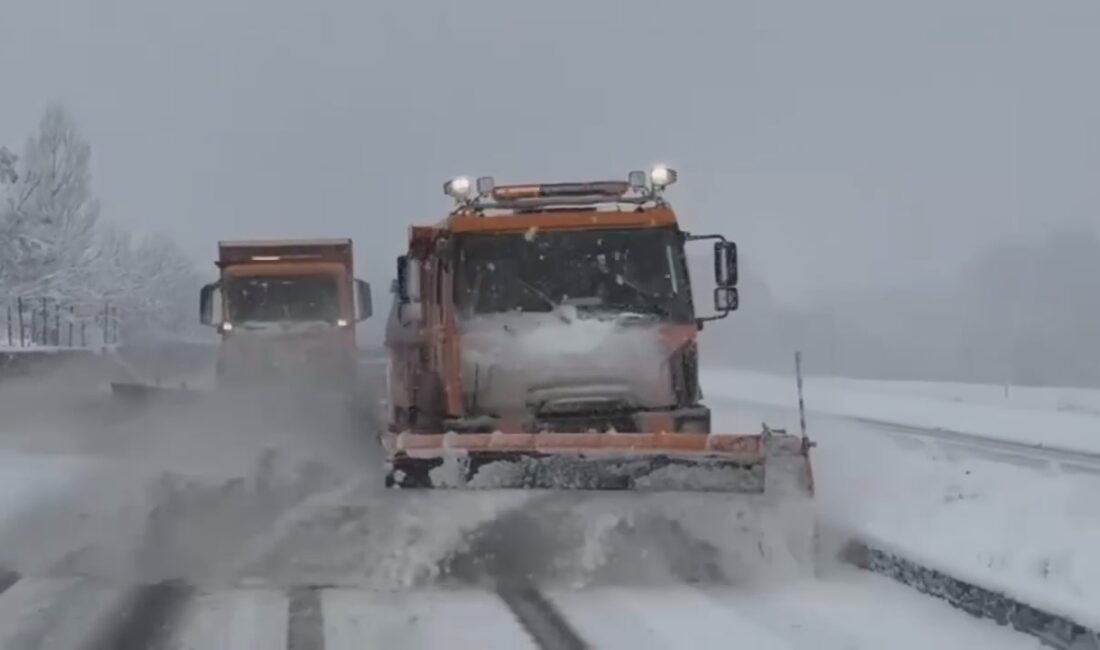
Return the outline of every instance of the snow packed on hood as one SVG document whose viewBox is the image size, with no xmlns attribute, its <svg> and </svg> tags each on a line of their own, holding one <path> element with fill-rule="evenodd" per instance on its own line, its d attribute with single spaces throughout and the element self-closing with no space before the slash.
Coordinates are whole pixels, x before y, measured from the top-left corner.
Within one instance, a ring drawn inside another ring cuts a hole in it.
<svg viewBox="0 0 1100 650">
<path fill-rule="evenodd" d="M 463 364 L 463 386 L 477 394 L 468 398 L 489 411 L 506 411 L 527 404 L 533 390 L 563 387 L 588 387 L 644 405 L 666 405 L 673 402 L 667 360 L 668 354 L 662 346 L 659 321 L 638 315 L 626 314 L 600 316 L 580 313 L 574 306 L 564 305 L 549 313 L 506 313 L 478 316 L 461 324 Z"/>
</svg>

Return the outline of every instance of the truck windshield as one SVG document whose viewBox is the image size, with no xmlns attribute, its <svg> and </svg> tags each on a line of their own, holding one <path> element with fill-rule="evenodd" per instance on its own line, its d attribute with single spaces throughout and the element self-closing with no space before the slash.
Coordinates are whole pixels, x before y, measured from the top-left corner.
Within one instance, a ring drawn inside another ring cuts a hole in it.
<svg viewBox="0 0 1100 650">
<path fill-rule="evenodd" d="M 688 321 L 692 318 L 691 298 L 681 241 L 676 231 L 668 229 L 609 231 L 555 231 L 465 236 L 458 241 L 458 268 L 455 297 L 461 312 L 466 315 L 512 311 L 549 312 L 561 305 L 573 305 L 582 311 L 655 315 L 665 320 Z"/>
<path fill-rule="evenodd" d="M 339 301 L 337 284 L 334 278 L 318 275 L 295 277 L 242 277 L 228 278 L 223 284 L 231 322 L 314 321 L 334 322 L 339 316 Z"/>
</svg>

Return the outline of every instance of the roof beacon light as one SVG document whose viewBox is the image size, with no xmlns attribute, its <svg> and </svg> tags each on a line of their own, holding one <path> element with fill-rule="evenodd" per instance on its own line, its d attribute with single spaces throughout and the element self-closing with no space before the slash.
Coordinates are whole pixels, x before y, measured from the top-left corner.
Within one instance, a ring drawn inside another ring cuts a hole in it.
<svg viewBox="0 0 1100 650">
<path fill-rule="evenodd" d="M 493 198 L 502 201 L 512 201 L 528 199 L 575 197 L 593 197 L 597 196 L 612 197 L 622 196 L 630 188 L 626 182 L 618 181 L 599 181 L 597 182 L 551 183 L 538 184 L 497 186 L 492 191 Z"/>
<path fill-rule="evenodd" d="M 463 201 L 469 198 L 472 186 L 468 177 L 460 176 L 449 181 L 444 184 L 444 193 L 459 201 Z"/>
<path fill-rule="evenodd" d="M 662 189 L 676 182 L 677 178 L 677 174 L 675 170 L 663 165 L 655 165 L 650 172 L 650 181 L 654 189 Z"/>
</svg>

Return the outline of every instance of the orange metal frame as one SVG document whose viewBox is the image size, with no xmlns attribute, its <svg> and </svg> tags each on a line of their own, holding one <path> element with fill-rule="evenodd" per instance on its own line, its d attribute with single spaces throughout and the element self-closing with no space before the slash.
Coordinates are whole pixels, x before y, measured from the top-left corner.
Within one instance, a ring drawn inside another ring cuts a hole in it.
<svg viewBox="0 0 1100 650">
<path fill-rule="evenodd" d="M 631 433 L 625 434 L 603 433 L 545 433 L 417 434 L 412 433 L 386 434 L 383 438 L 384 446 L 389 453 L 403 453 L 411 457 L 437 457 L 448 453 L 491 452 L 531 452 L 593 454 L 598 455 L 602 452 L 616 455 L 623 451 L 630 451 L 632 455 L 667 455 L 717 458 L 751 463 L 760 461 L 765 452 L 762 437 L 758 435 L 667 433 Z"/>
</svg>

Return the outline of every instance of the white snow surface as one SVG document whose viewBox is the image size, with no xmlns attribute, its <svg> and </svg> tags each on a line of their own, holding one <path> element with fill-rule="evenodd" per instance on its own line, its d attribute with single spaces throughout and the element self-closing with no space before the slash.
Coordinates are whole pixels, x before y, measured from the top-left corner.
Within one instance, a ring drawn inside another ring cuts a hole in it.
<svg viewBox="0 0 1100 650">
<path fill-rule="evenodd" d="M 1030 442 L 1053 439 L 1052 429 L 1029 429 L 1028 417 L 1057 423 L 1074 422 L 1078 426 L 1065 429 L 1060 444 L 1087 447 L 1100 433 L 1100 419 L 1058 412 L 1054 406 L 1066 397 L 1053 397 L 1058 391 L 1020 391 L 1015 404 L 996 407 L 989 387 L 943 386 L 808 378 L 805 385 L 809 433 L 820 444 L 812 451 L 819 509 L 825 523 L 919 563 L 1098 629 L 1100 622 L 1100 475 L 1005 463 L 974 453 L 961 453 L 938 440 L 896 435 L 892 431 L 842 417 L 853 416 L 914 425 L 937 427 Z M 751 422 L 776 418 L 776 407 L 787 407 L 780 425 L 797 426 L 795 380 L 751 373 L 712 371 L 704 374 L 704 388 L 716 423 Z"/>
<path fill-rule="evenodd" d="M 44 501 L 63 495 L 91 474 L 94 466 L 87 458 L 46 454 L 29 454 L 0 450 L 0 522 L 20 514 L 40 501 Z"/>
<path fill-rule="evenodd" d="M 444 590 L 416 593 L 374 593 L 337 589 L 324 592 L 325 648 L 335 650 L 357 650 L 363 648 L 408 648 L 412 650 L 435 648 L 476 648 L 507 650 L 535 649 L 535 645 L 506 606 L 494 593 L 478 590 Z"/>
<path fill-rule="evenodd" d="M 681 648 L 746 648 L 765 650 L 1039 650 L 1039 642 L 988 621 L 977 620 L 888 580 L 848 570 L 816 580 L 787 583 L 771 589 L 702 588 L 686 585 L 656 589 L 550 589 L 547 596 L 590 647 L 643 650 Z M 470 588 L 397 591 L 322 588 L 319 596 L 320 634 L 325 648 L 335 650 L 367 648 L 498 648 L 510 650 L 538 647 L 507 606 L 492 590 Z M 5 648 L 79 648 L 118 613 L 127 592 L 123 588 L 95 585 L 78 579 L 21 580 L 0 598 L 0 640 Z M 166 631 L 163 647 L 185 650 L 248 650 L 286 647 L 290 625 L 287 593 L 281 589 L 249 588 L 199 593 L 187 602 L 177 622 Z"/>
<path fill-rule="evenodd" d="M 662 349 L 658 324 L 632 315 L 622 315 L 618 318 L 595 318 L 578 314 L 576 308 L 566 305 L 551 314 L 507 313 L 477 317 L 462 323 L 463 386 L 470 391 L 477 387 L 477 403 L 486 410 L 505 412 L 527 402 L 533 389 L 553 389 L 565 379 L 570 386 L 579 386 L 595 393 L 596 397 L 621 395 L 642 404 L 670 404 L 671 383 L 668 378 L 667 353 Z"/>
<path fill-rule="evenodd" d="M 1039 642 L 986 621 L 975 620 L 952 610 L 950 606 L 878 577 L 847 570 L 812 581 L 795 581 L 762 590 L 680 587 L 646 591 L 614 588 L 588 591 L 556 590 L 549 592 L 552 600 L 588 643 L 600 648 L 628 648 L 635 650 L 678 648 L 721 648 L 846 650 L 888 648 L 892 650 L 973 649 L 1023 650 L 1041 648 Z"/>
<path fill-rule="evenodd" d="M 1009 396 L 1004 398 L 1004 387 L 950 383 L 898 382 L 809 377 L 804 382 L 807 412 L 876 420 L 923 428 L 941 428 L 1013 442 L 1100 453 L 1100 391 L 1062 388 L 1009 388 Z M 731 400 L 787 408 L 798 403 L 794 378 L 762 373 L 704 368 L 701 379 L 705 396 L 711 400 Z"/>
</svg>

